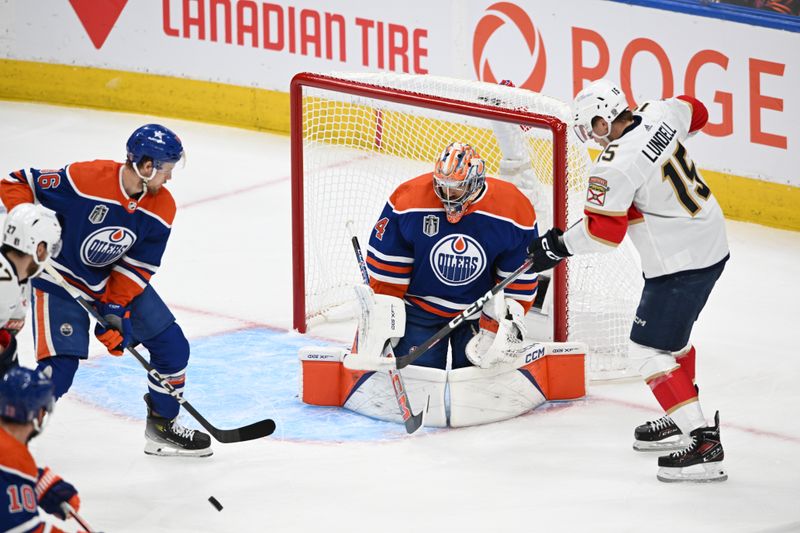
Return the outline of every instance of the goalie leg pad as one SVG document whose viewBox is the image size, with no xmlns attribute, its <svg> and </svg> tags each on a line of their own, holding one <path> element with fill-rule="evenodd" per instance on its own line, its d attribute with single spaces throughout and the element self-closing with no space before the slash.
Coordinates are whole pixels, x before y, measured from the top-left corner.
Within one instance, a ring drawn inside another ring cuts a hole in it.
<svg viewBox="0 0 800 533">
<path fill-rule="evenodd" d="M 490 369 L 482 369 L 474 366 L 451 371 L 448 377 L 450 390 L 450 427 L 460 427 L 484 424 L 512 418 L 538 407 L 546 401 L 541 387 L 532 376 L 513 368 L 498 373 L 497 367 Z"/>
<path fill-rule="evenodd" d="M 454 427 L 483 424 L 515 417 L 539 406 L 547 400 L 572 400 L 585 396 L 586 387 L 585 362 L 586 345 L 578 342 L 559 343 L 555 342 L 529 343 L 517 351 L 516 358 L 510 362 L 499 363 L 488 369 L 474 367 L 452 370 L 448 376 L 450 391 L 450 425 Z"/>
<path fill-rule="evenodd" d="M 342 385 L 344 374 L 341 361 L 349 353 L 345 348 L 331 347 L 310 346 L 301 348 L 299 352 L 300 365 L 299 396 L 304 403 L 312 405 L 327 406 L 342 406 Z"/>
<path fill-rule="evenodd" d="M 425 407 L 426 400 L 430 397 L 430 405 L 425 421 L 427 427 L 447 427 L 447 420 L 445 406 L 445 390 L 448 373 L 444 370 L 411 365 L 402 370 L 402 375 L 412 410 L 416 412 Z M 392 422 L 403 423 L 388 373 L 384 370 L 371 373 L 353 387 L 343 406 L 347 409 L 369 417 Z"/>
</svg>

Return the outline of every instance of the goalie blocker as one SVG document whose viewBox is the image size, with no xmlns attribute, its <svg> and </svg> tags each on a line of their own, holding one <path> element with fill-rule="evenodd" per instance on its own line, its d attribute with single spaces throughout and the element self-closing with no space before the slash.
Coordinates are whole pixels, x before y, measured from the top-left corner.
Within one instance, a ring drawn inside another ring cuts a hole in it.
<svg viewBox="0 0 800 533">
<path fill-rule="evenodd" d="M 430 396 L 430 404 L 425 425 L 433 427 L 459 427 L 484 424 L 516 417 L 550 400 L 573 400 L 585 396 L 585 359 L 586 345 L 582 343 L 545 343 L 528 344 L 512 361 L 498 363 L 489 368 L 468 367 L 449 371 L 411 365 L 402 371 L 411 404 L 423 405 Z M 370 417 L 393 422 L 402 422 L 396 408 L 387 369 L 357 370 L 348 358 L 356 357 L 343 348 L 327 347 L 305 347 L 300 350 L 300 397 L 304 403 L 323 406 L 339 406 Z"/>
</svg>

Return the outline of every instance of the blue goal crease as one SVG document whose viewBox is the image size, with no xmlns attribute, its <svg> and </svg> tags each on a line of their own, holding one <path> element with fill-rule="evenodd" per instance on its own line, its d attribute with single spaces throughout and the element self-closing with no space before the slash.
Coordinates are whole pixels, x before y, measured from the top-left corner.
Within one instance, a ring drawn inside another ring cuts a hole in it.
<svg viewBox="0 0 800 533">
<path fill-rule="evenodd" d="M 335 442 L 403 439 L 406 435 L 403 425 L 375 420 L 337 407 L 318 407 L 304 404 L 298 397 L 299 364 L 298 351 L 303 346 L 328 346 L 332 344 L 319 339 L 266 328 L 252 328 L 191 340 L 192 353 L 187 371 L 186 398 L 211 423 L 222 429 L 237 427 L 272 417 L 278 426 L 272 438 L 296 441 L 331 441 Z M 82 363 L 71 391 L 83 400 L 123 417 L 144 420 L 146 412 L 142 396 L 147 390 L 146 372 L 133 357 L 103 357 Z M 188 415 L 182 413 L 181 422 L 188 426 L 198 428 L 198 424 Z"/>
</svg>

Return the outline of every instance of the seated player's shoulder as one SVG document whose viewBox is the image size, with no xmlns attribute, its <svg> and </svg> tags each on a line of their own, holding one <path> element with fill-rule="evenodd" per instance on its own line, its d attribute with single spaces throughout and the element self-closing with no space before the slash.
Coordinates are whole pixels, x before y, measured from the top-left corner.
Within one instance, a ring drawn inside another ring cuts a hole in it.
<svg viewBox="0 0 800 533">
<path fill-rule="evenodd" d="M 34 459 L 23 444 L 18 441 L 2 428 L 0 428 L 0 466 L 6 469 L 10 469 L 35 478 L 37 475 L 37 468 Z"/>
<path fill-rule="evenodd" d="M 139 205 L 139 209 L 156 218 L 170 227 L 174 220 L 177 210 L 175 201 L 170 191 L 162 187 L 157 194 L 147 194 Z"/>
<path fill-rule="evenodd" d="M 442 204 L 436 195 L 433 188 L 433 178 L 432 173 L 426 173 L 403 183 L 391 194 L 389 201 L 397 212 L 401 212 L 411 209 L 443 209 Z"/>
<path fill-rule="evenodd" d="M 474 204 L 476 212 L 481 212 L 487 215 L 511 220 L 516 224 L 525 228 L 532 228 L 536 219 L 534 208 L 530 201 L 516 186 L 509 182 L 499 179 L 486 177 L 487 188 L 486 195 Z"/>
</svg>

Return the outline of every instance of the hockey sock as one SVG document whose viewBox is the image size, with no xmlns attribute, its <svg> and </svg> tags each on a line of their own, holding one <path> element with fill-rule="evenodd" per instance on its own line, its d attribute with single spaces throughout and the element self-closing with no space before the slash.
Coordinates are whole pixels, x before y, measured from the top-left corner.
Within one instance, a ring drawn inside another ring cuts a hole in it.
<svg viewBox="0 0 800 533">
<path fill-rule="evenodd" d="M 657 400 L 666 413 L 672 418 L 684 434 L 688 435 L 692 430 L 705 425 L 705 421 L 698 400 L 696 390 L 683 367 L 677 367 L 669 372 L 651 379 L 647 382 Z"/>
<path fill-rule="evenodd" d="M 675 354 L 677 363 L 683 368 L 690 380 L 695 384 L 695 361 L 696 351 L 693 345 L 689 345 L 688 349 L 681 350 Z"/>
</svg>

